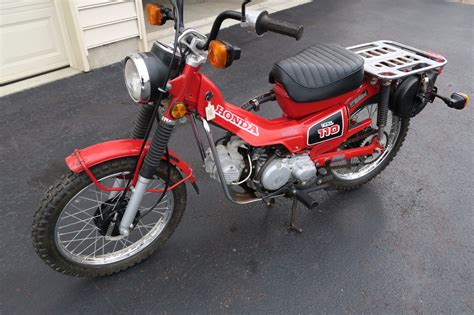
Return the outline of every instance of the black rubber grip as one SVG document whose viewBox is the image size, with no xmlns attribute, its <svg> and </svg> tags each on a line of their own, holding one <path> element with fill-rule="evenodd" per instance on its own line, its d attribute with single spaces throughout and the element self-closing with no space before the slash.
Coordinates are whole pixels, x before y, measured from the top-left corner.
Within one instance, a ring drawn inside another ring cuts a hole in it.
<svg viewBox="0 0 474 315">
<path fill-rule="evenodd" d="M 304 29 L 303 25 L 298 25 L 274 19 L 269 17 L 267 11 L 263 11 L 259 16 L 255 24 L 256 34 L 261 35 L 268 31 L 292 37 L 298 40 L 302 37 Z"/>
<path fill-rule="evenodd" d="M 310 195 L 303 191 L 299 190 L 297 190 L 295 196 L 298 201 L 299 201 L 309 209 L 311 209 L 315 208 L 318 204 L 318 202 L 313 199 Z"/>
</svg>

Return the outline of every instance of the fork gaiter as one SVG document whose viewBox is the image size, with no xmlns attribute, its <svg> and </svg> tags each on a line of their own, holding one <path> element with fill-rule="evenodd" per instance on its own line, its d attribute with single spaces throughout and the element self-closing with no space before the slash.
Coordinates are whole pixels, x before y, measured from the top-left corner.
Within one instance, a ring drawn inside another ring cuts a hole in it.
<svg viewBox="0 0 474 315">
<path fill-rule="evenodd" d="M 140 106 L 140 109 L 134 125 L 134 128 L 132 132 L 132 138 L 135 139 L 144 139 L 148 127 L 152 118 L 154 110 L 154 105 L 147 105 L 149 104 Z"/>
<path fill-rule="evenodd" d="M 163 117 L 160 121 L 158 125 L 154 135 L 149 149 L 145 157 L 140 173 L 141 176 L 148 179 L 152 179 L 165 151 L 173 130 L 175 122 L 167 119 Z"/>
</svg>

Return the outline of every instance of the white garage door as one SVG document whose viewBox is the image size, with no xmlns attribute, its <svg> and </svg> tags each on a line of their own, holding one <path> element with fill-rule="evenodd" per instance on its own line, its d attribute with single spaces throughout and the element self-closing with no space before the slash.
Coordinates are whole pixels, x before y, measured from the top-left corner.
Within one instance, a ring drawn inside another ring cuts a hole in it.
<svg viewBox="0 0 474 315">
<path fill-rule="evenodd" d="M 64 42 L 61 32 L 53 0 L 0 0 L 0 84 L 4 84 L 9 82 L 66 66 L 69 64 Z"/>
</svg>

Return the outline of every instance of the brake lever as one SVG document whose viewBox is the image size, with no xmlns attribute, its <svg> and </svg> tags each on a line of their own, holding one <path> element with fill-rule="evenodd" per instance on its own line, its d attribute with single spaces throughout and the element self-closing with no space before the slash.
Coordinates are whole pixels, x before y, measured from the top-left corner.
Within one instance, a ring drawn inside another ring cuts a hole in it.
<svg viewBox="0 0 474 315">
<path fill-rule="evenodd" d="M 245 0 L 242 4 L 241 11 L 242 15 L 241 20 L 242 23 L 245 23 L 246 21 L 246 5 L 252 1 L 250 0 Z"/>
</svg>

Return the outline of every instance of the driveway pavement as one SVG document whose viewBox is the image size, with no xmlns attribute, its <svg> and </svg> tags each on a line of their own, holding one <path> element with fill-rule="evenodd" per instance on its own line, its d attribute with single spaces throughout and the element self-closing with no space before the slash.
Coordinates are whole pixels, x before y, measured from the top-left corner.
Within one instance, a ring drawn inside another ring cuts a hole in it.
<svg viewBox="0 0 474 315">
<path fill-rule="evenodd" d="M 42 194 L 65 169 L 63 158 L 76 148 L 128 135 L 137 107 L 129 99 L 122 82 L 121 66 L 117 64 L 1 98 L 0 157 L 2 167 L 0 223 L 1 251 L 0 313 L 62 313 L 403 313 L 474 313 L 474 238 L 473 109 L 454 111 L 437 101 L 412 121 L 410 133 L 399 155 L 381 176 L 357 191 L 344 193 L 328 192 L 316 194 L 321 207 L 312 211 L 302 210 L 303 235 L 287 234 L 285 227 L 288 220 L 289 202 L 283 201 L 270 211 L 260 204 L 237 207 L 225 200 L 218 183 L 210 179 L 201 168 L 196 147 L 189 144 L 190 126 L 181 126 L 174 135 L 171 147 L 187 159 L 195 170 L 202 194 L 198 196 L 190 188 L 187 212 L 182 223 L 163 250 L 135 268 L 111 277 L 93 280 L 71 278 L 52 271 L 35 256 L 30 239 L 30 227 L 33 213 Z M 305 37 L 299 42 L 273 34 L 258 38 L 234 26 L 222 33 L 224 39 L 242 48 L 242 58 L 227 71 L 205 70 L 231 102 L 239 103 L 270 88 L 267 77 L 273 61 L 289 56 L 316 42 L 332 42 L 347 46 L 379 39 L 390 39 L 442 53 L 450 61 L 438 83 L 441 92 L 449 94 L 457 89 L 474 95 L 474 69 L 473 34 L 474 6 L 427 0 L 414 1 L 364 0 L 356 1 L 320 0 L 278 14 L 274 17 L 305 25 Z M 270 105 L 261 113 L 268 118 L 280 114 L 277 105 Z"/>
</svg>

